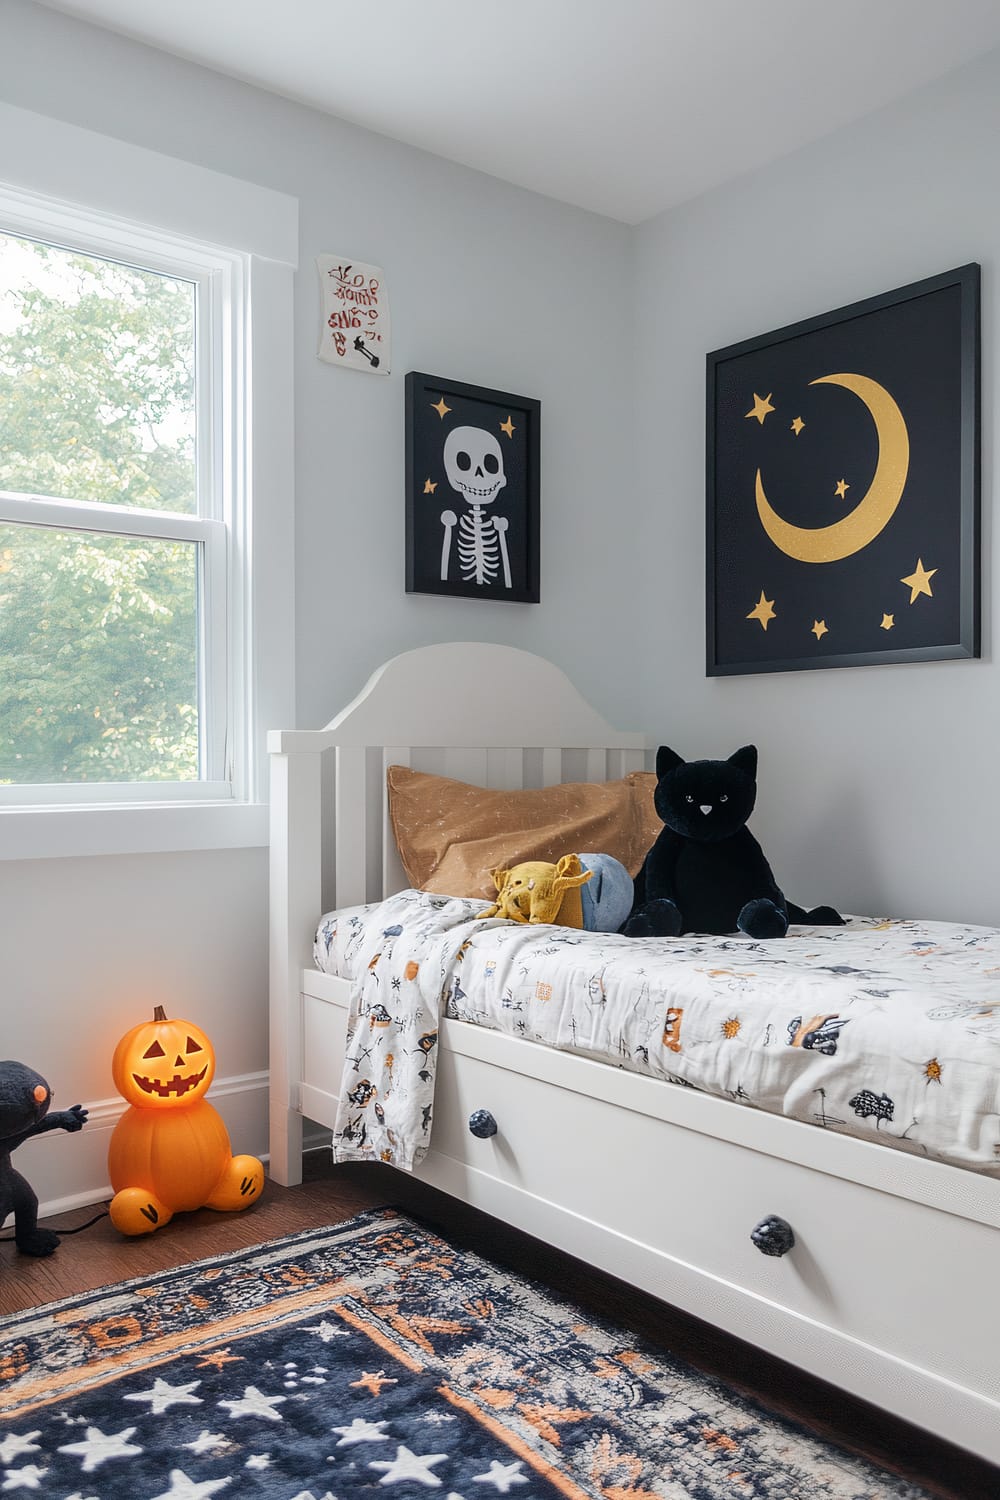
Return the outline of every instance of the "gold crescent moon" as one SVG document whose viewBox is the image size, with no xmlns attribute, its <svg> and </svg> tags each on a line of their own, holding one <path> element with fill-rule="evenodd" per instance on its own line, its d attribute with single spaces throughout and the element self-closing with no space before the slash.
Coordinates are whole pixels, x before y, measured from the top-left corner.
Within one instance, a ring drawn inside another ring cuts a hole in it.
<svg viewBox="0 0 1000 1500">
<path fill-rule="evenodd" d="M 907 478 L 909 459 L 908 431 L 900 409 L 888 391 L 875 381 L 858 373 L 831 374 L 809 383 L 838 385 L 853 392 L 867 408 L 875 424 L 879 447 L 876 469 L 867 493 L 850 514 L 837 522 L 822 528 L 802 528 L 784 521 L 772 508 L 765 493 L 759 467 L 756 473 L 756 503 L 761 522 L 767 535 L 782 552 L 800 561 L 818 563 L 839 560 L 860 551 L 874 540 L 889 522 L 899 503 Z"/>
</svg>

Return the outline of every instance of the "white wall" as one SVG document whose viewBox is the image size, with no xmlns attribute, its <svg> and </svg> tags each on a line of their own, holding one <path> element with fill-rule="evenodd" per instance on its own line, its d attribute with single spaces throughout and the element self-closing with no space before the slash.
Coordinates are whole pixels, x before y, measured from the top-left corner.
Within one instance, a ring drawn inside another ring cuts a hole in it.
<svg viewBox="0 0 1000 1500">
<path fill-rule="evenodd" d="M 593 300 L 618 286 L 622 324 L 629 328 L 632 236 L 626 227 L 521 191 L 21 0 L 0 0 L 0 96 L 8 102 L 295 195 L 301 203 L 301 267 L 296 286 L 296 579 L 298 719 L 302 726 L 322 724 L 354 694 L 380 660 L 411 645 L 448 638 L 487 639 L 540 649 L 561 664 L 611 717 L 629 728 L 636 701 L 619 666 L 629 635 L 631 538 L 620 530 L 620 502 L 628 493 L 633 429 L 629 340 L 593 326 Z M 153 997 L 203 1023 L 215 1041 L 223 1078 L 250 1076 L 265 1067 L 264 852 L 0 864 L 0 937 L 4 946 L 4 1011 L 19 1018 L 1 1049 L 46 1073 L 62 1102 L 107 1100 L 113 1093 L 108 1062 L 118 1035 Z M 403 376 L 411 368 L 539 398 L 542 404 L 542 603 L 534 607 L 405 595 L 403 577 Z M 394 325 L 393 373 L 387 380 L 336 369 L 317 360 L 319 298 L 314 258 L 323 251 L 375 262 L 385 267 Z M 30 1166 L 43 1197 L 69 1197 L 101 1185 L 82 1137 L 37 1143 Z M 249 1120 L 234 1095 L 219 1101 L 243 1150 L 261 1150 L 264 1142 L 258 1082 L 251 1077 Z"/>
<path fill-rule="evenodd" d="M 540 648 L 573 673 L 616 719 L 629 704 L 617 681 L 630 590 L 621 573 L 631 552 L 620 528 L 621 502 L 628 497 L 633 425 L 631 327 L 632 233 L 622 224 L 569 208 L 20 0 L 0 0 L 4 56 L 0 87 L 9 101 L 299 196 L 301 261 L 296 300 L 298 690 L 301 725 L 324 723 L 385 657 L 408 645 L 461 636 Z M 542 603 L 528 606 L 405 595 L 403 583 L 403 376 L 410 368 L 536 397 L 542 401 Z M 393 323 L 393 373 L 388 380 L 338 369 L 318 361 L 318 280 L 313 258 L 320 252 L 345 254 L 384 266 Z M 625 334 L 597 323 L 595 313 L 615 287 Z"/>
<path fill-rule="evenodd" d="M 110 1058 L 118 1038 L 163 1004 L 169 1014 L 196 1019 L 215 1044 L 223 1091 L 212 1093 L 216 1104 L 247 1151 L 266 1150 L 265 1112 L 266 1022 L 263 979 L 267 963 L 265 911 L 268 866 L 264 849 L 0 862 L 0 928 L 3 950 L 3 1056 L 23 1060 L 44 1074 L 54 1090 L 57 1110 L 82 1101 L 90 1107 L 93 1119 L 79 1136 L 54 1132 L 22 1147 L 15 1163 L 43 1199 L 89 1202 L 105 1182 L 108 1134 L 123 1106 L 110 1079 Z"/>
<path fill-rule="evenodd" d="M 991 600 L 998 541 L 993 523 L 996 327 L 995 269 L 1000 251 L 1000 198 L 994 188 L 1000 124 L 1000 54 L 995 54 L 903 102 L 755 174 L 642 226 L 637 233 L 637 294 L 644 309 L 635 406 L 647 591 L 636 676 L 643 681 L 642 725 L 689 757 L 723 755 L 751 740 L 760 746 L 760 787 L 753 825 L 784 889 L 801 902 L 831 901 L 846 910 L 1000 922 L 996 852 L 1000 835 L 1000 786 L 996 772 L 1000 722 L 1000 669 L 992 659 Z M 704 673 L 705 353 L 971 261 L 983 266 L 983 462 L 984 660 L 706 679 Z"/>
</svg>

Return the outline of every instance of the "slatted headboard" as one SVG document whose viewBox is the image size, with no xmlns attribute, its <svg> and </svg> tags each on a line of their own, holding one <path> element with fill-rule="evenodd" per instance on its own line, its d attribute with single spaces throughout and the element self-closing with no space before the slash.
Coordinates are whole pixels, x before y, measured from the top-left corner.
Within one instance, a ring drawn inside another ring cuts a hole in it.
<svg viewBox="0 0 1000 1500">
<path fill-rule="evenodd" d="M 270 955 L 272 1100 L 294 1100 L 298 1063 L 297 1017 L 302 968 L 311 965 L 312 937 L 324 910 L 388 896 L 407 885 L 388 819 L 385 771 L 393 763 L 493 788 L 514 789 L 579 780 L 604 781 L 646 768 L 646 739 L 638 734 L 615 731 L 581 696 L 559 667 L 524 650 L 486 643 L 447 643 L 413 649 L 389 660 L 373 674 L 359 695 L 320 731 L 272 731 L 267 738 L 271 764 L 270 847 Z"/>
</svg>

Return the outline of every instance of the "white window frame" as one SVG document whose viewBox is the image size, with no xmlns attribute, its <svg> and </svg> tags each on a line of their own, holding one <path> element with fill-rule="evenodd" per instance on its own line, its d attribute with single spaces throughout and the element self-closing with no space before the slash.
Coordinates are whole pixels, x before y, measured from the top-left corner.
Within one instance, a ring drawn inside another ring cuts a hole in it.
<svg viewBox="0 0 1000 1500">
<path fill-rule="evenodd" d="M 290 197 L 0 104 L 0 226 L 12 233 L 192 281 L 198 286 L 198 494 L 212 499 L 192 515 L 26 495 L 0 494 L 0 520 L 118 534 L 159 536 L 200 543 L 199 607 L 201 778 L 197 781 L 0 788 L 0 859 L 262 845 L 267 842 L 265 731 L 294 717 L 293 559 L 292 280 L 297 254 L 297 202 Z M 74 200 L 60 195 L 72 180 Z"/>
</svg>

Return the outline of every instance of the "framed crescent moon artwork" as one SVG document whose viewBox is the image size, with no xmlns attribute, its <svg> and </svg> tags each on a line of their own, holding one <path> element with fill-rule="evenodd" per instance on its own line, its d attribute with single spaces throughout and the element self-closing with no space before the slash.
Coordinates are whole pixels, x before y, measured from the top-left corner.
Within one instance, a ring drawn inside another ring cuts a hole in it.
<svg viewBox="0 0 1000 1500">
<path fill-rule="evenodd" d="M 707 676 L 978 657 L 980 653 L 980 266 L 971 264 L 711 353 L 707 357 Z"/>
</svg>

